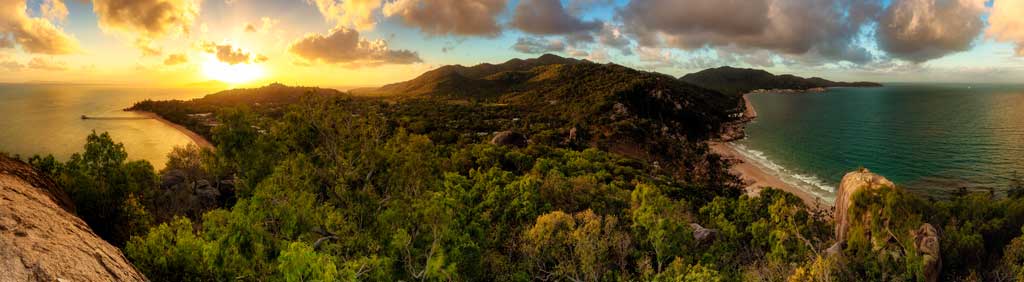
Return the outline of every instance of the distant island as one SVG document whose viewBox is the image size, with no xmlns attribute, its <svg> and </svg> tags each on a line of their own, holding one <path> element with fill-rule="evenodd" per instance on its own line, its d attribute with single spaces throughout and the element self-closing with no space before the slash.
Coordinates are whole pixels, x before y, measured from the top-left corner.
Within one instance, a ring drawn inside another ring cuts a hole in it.
<svg viewBox="0 0 1024 282">
<path fill-rule="evenodd" d="M 683 81 L 731 95 L 739 95 L 757 91 L 764 92 L 811 92 L 822 91 L 826 88 L 837 87 L 881 87 L 882 84 L 871 82 L 837 82 L 818 77 L 807 78 L 791 75 L 775 75 L 764 70 L 728 67 L 724 66 L 685 75 L 679 78 Z"/>
</svg>

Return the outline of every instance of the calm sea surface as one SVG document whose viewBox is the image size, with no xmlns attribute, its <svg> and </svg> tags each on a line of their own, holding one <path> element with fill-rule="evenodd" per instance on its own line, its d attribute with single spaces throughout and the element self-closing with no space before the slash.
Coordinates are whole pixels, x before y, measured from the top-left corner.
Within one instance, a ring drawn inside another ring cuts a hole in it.
<svg viewBox="0 0 1024 282">
<path fill-rule="evenodd" d="M 109 117 L 138 117 L 132 113 L 121 111 L 136 102 L 146 99 L 162 100 L 171 99 L 189 99 L 201 96 L 212 91 L 199 89 L 158 89 L 95 85 L 37 84 L 0 84 L 0 151 L 27 157 L 36 154 L 52 154 L 65 161 L 72 153 L 80 152 L 87 136 L 92 131 L 109 132 L 115 141 L 124 143 L 130 159 L 141 159 L 150 161 L 156 168 L 163 168 L 167 153 L 174 147 L 191 143 L 188 137 L 174 129 L 155 120 L 81 120 L 82 115 Z"/>
<path fill-rule="evenodd" d="M 733 144 L 744 154 L 755 159 L 757 164 L 810 191 L 831 199 L 835 188 L 845 173 L 863 166 L 915 192 L 942 197 L 958 188 L 1005 190 L 1015 171 L 1024 176 L 1024 86 L 943 84 L 937 85 L 896 84 L 878 88 L 840 88 L 813 94 L 765 94 L 749 96 L 759 116 L 747 129 L 748 138 Z"/>
</svg>

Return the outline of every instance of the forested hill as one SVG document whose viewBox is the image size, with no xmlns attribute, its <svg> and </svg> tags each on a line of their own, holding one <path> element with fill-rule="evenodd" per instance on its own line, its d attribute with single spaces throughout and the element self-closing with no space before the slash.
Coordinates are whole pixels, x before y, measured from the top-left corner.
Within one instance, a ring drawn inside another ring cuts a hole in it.
<svg viewBox="0 0 1024 282">
<path fill-rule="evenodd" d="M 837 87 L 878 87 L 882 84 L 870 82 L 837 82 L 818 77 L 807 78 L 791 75 L 775 75 L 764 70 L 737 68 L 723 66 L 685 75 L 680 80 L 724 93 L 734 95 L 744 94 L 758 89 L 773 90 L 806 90 L 818 88 Z"/>
<path fill-rule="evenodd" d="M 492 98 L 521 89 L 530 87 L 530 79 L 537 76 L 537 72 L 532 72 L 535 68 L 558 65 L 593 64 L 587 61 L 565 58 L 550 54 L 546 54 L 537 58 L 525 59 L 512 59 L 504 63 L 498 64 L 483 63 L 470 67 L 459 65 L 448 65 L 427 72 L 412 80 L 391 84 L 378 88 L 357 89 L 352 91 L 355 95 L 414 97 L 427 95 L 437 97 L 486 99 Z M 549 70 L 547 68 L 541 68 L 537 71 Z"/>
<path fill-rule="evenodd" d="M 602 64 L 550 55 L 530 59 L 514 59 L 501 64 L 482 64 L 471 67 L 445 66 L 428 72 L 415 79 L 374 89 L 355 90 L 352 96 L 342 95 L 363 104 L 388 103 L 384 111 L 398 125 L 419 134 L 429 135 L 437 142 L 449 143 L 495 132 L 513 130 L 527 135 L 532 142 L 550 145 L 577 147 L 595 147 L 649 161 L 681 160 L 680 143 L 699 143 L 718 134 L 722 124 L 730 122 L 740 103 L 739 99 L 689 84 L 664 74 L 640 71 L 614 64 Z M 245 104 L 257 111 L 268 112 L 273 116 L 286 105 L 296 103 L 302 95 L 331 96 L 342 94 L 323 89 L 289 87 L 276 84 L 262 88 L 231 90 L 188 102 L 142 102 L 132 108 L 155 112 L 175 122 L 195 126 L 198 133 L 209 133 L 211 128 L 187 116 L 215 112 L 221 108 Z M 354 106 L 353 111 L 365 110 L 365 106 Z"/>
</svg>

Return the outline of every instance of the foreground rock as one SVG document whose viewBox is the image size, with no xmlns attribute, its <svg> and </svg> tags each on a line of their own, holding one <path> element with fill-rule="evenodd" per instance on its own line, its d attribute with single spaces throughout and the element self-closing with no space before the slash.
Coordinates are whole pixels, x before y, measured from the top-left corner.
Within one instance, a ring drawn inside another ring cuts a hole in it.
<svg viewBox="0 0 1024 282">
<path fill-rule="evenodd" d="M 931 282 L 939 281 L 942 269 L 942 261 L 940 245 L 941 235 L 935 227 L 928 223 L 922 223 L 919 227 L 914 226 L 891 229 L 890 220 L 900 220 L 892 218 L 876 218 L 879 214 L 874 212 L 854 218 L 849 211 L 854 204 L 854 197 L 858 192 L 882 189 L 898 189 L 894 183 L 882 176 L 872 173 L 866 169 L 861 169 L 845 175 L 840 184 L 836 197 L 834 214 L 836 243 L 825 251 L 830 255 L 841 255 L 847 244 L 852 224 L 856 224 L 864 234 L 860 234 L 871 242 L 871 250 L 876 253 L 898 259 L 904 257 L 908 251 L 914 251 L 922 260 L 923 265 L 921 271 L 924 281 Z M 885 224 L 880 228 L 884 231 L 873 234 L 871 230 L 864 230 L 864 225 L 874 221 L 881 221 Z M 899 234 L 906 234 L 914 241 L 912 246 L 904 246 L 899 243 Z M 893 215 L 897 217 L 902 215 Z"/>
<path fill-rule="evenodd" d="M 871 190 L 885 188 L 895 188 L 895 184 L 884 177 L 873 173 L 866 169 L 862 169 L 845 174 L 839 186 L 835 200 L 834 221 L 835 219 L 835 233 L 838 242 L 844 242 L 850 225 L 850 218 L 848 211 L 853 202 L 853 196 L 858 192 L 864 190 Z"/>
<path fill-rule="evenodd" d="M 72 207 L 67 199 L 52 182 L 22 162 L 0 156 L 0 281 L 146 281 L 145 277 L 134 268 L 119 250 L 97 236 L 86 223 L 69 211 Z"/>
</svg>

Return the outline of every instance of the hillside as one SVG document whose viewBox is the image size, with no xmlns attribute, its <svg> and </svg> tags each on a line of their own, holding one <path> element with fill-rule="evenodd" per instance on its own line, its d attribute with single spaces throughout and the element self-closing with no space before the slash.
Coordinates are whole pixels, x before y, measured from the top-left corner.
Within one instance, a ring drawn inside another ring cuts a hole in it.
<svg viewBox="0 0 1024 282">
<path fill-rule="evenodd" d="M 30 165 L 0 155 L 0 281 L 146 281 L 117 248 L 99 238 L 85 222 L 72 213 L 73 208 L 67 195 L 48 178 L 35 171 Z"/>
<path fill-rule="evenodd" d="M 775 75 L 763 70 L 736 68 L 726 66 L 684 75 L 680 80 L 710 89 L 733 95 L 742 94 L 761 89 L 768 90 L 809 90 L 818 88 L 839 87 L 878 87 L 882 84 L 867 82 L 837 82 L 818 77 L 807 78 L 791 75 Z"/>
<path fill-rule="evenodd" d="M 428 95 L 435 97 L 487 99 L 525 87 L 524 83 L 536 75 L 530 71 L 538 67 L 557 65 L 592 64 L 586 61 L 560 57 L 555 55 L 546 54 L 537 58 L 525 59 L 512 59 L 504 63 L 498 64 L 485 63 L 469 67 L 458 65 L 448 65 L 427 72 L 412 80 L 387 85 L 374 89 L 357 89 L 352 91 L 355 95 L 414 97 Z"/>
</svg>

